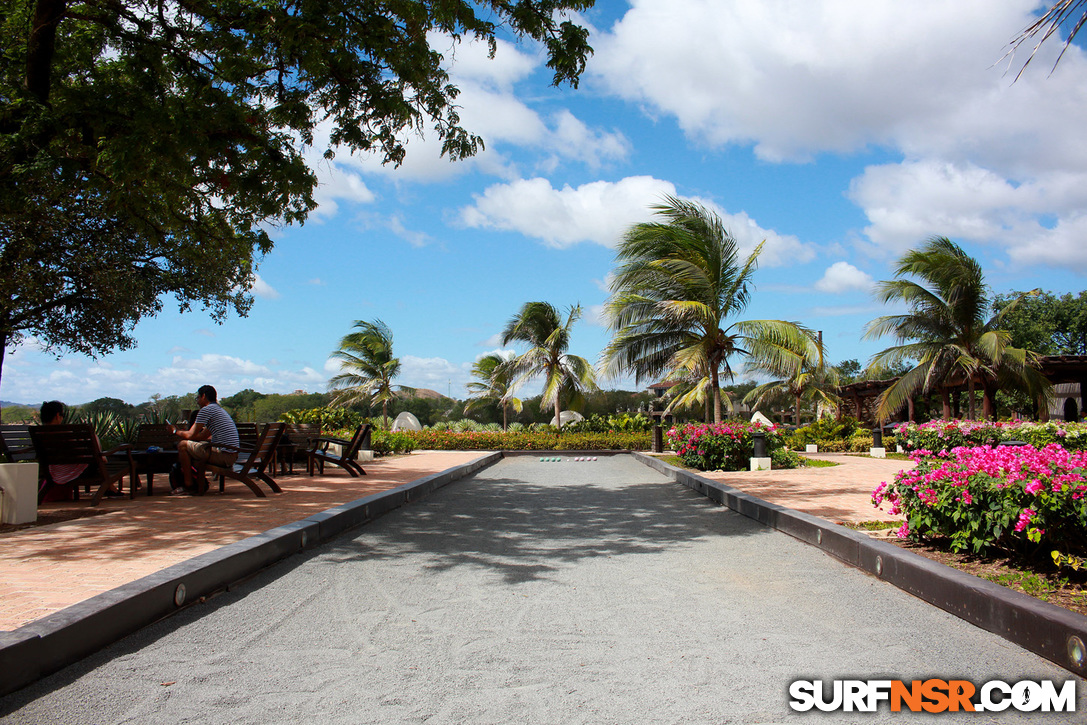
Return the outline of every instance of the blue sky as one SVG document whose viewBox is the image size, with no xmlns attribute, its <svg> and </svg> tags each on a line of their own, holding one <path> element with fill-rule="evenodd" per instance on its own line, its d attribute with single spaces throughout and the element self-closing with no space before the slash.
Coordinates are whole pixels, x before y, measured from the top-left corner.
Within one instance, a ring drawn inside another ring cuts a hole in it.
<svg viewBox="0 0 1087 725">
<path fill-rule="evenodd" d="M 1051 74 L 1059 45 L 1045 46 L 1020 80 L 1012 82 L 1029 48 L 1008 64 L 1008 42 L 1033 19 L 1034 0 L 916 0 L 912 2 L 833 0 L 639 0 L 629 3 L 606 0 L 585 15 L 596 51 L 578 90 L 553 88 L 539 47 L 502 41 L 493 62 L 479 46 L 459 45 L 450 64 L 466 126 L 486 139 L 487 151 L 463 163 L 439 159 L 433 135 L 410 139 L 407 162 L 397 170 L 341 151 L 332 163 L 321 160 L 322 145 L 311 150 L 321 206 L 305 225 L 274 230 L 275 249 L 260 262 L 252 313 L 217 325 L 200 310 L 180 315 L 169 299 L 163 313 L 136 326 L 137 348 L 98 358 L 48 354 L 31 339 L 6 356 L 0 398 L 30 403 L 56 398 L 75 404 L 110 395 L 137 404 L 152 395 L 188 393 L 209 382 L 225 396 L 249 387 L 267 393 L 323 390 L 334 370 L 327 357 L 356 320 L 381 319 L 391 327 L 403 370 L 398 382 L 463 398 L 474 360 L 500 347 L 498 333 L 523 303 L 536 300 L 585 308 L 570 350 L 595 362 L 610 336 L 600 317 L 616 239 L 666 193 L 694 198 L 719 212 L 745 251 L 766 239 L 752 302 L 744 317 L 791 319 L 823 331 L 831 361 L 868 357 L 892 342 L 862 340 L 864 323 L 889 311 L 870 295 L 872 282 L 890 278 L 895 258 L 933 234 L 949 236 L 982 262 L 994 293 L 1040 287 L 1060 293 L 1081 291 L 1087 266 L 1087 56 L 1074 46 Z M 630 380 L 604 380 L 605 387 L 632 387 Z M 434 38 L 435 48 L 451 49 L 448 39 Z"/>
</svg>

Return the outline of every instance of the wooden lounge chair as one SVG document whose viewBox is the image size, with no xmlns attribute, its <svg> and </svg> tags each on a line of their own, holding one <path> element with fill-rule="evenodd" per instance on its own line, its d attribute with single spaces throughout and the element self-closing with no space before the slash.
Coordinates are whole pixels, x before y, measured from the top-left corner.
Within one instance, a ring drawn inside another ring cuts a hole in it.
<svg viewBox="0 0 1087 725">
<path fill-rule="evenodd" d="M 163 450 L 176 450 L 179 439 L 172 431 L 173 426 L 169 424 L 155 424 L 141 423 L 137 430 L 136 439 L 133 445 L 135 449 L 146 449 L 152 447 L 157 447 Z"/>
<path fill-rule="evenodd" d="M 236 426 L 243 455 L 255 449 L 260 435 L 261 431 L 257 423 L 251 422 L 236 423 Z"/>
<path fill-rule="evenodd" d="M 275 492 L 281 493 L 282 489 L 266 471 L 271 466 L 275 451 L 286 427 L 286 423 L 269 423 L 264 426 L 252 451 L 244 451 L 239 454 L 239 459 L 230 469 L 214 466 L 208 466 L 207 471 L 212 474 L 220 476 L 220 493 L 225 490 L 225 477 L 244 483 L 258 497 L 267 497 L 256 481 L 262 481 Z M 205 492 L 198 489 L 198 494 Z M 198 487 L 202 484 L 197 482 Z"/>
<path fill-rule="evenodd" d="M 177 449 L 178 437 L 170 430 L 174 427 L 169 424 L 157 424 L 141 423 L 137 430 L 136 439 L 133 446 L 138 472 L 145 475 L 147 487 L 147 495 L 151 495 L 153 491 L 153 478 L 155 473 L 169 473 L 173 465 L 177 460 Z M 155 447 L 162 450 L 158 453 L 151 453 L 146 451 Z"/>
<path fill-rule="evenodd" d="M 288 425 L 277 454 L 279 460 L 281 473 L 286 473 L 288 465 L 293 474 L 293 467 L 295 462 L 308 460 L 308 452 L 313 449 L 312 439 L 320 437 L 320 425 L 311 423 L 297 423 Z"/>
<path fill-rule="evenodd" d="M 8 424 L 0 426 L 0 453 L 4 454 L 8 462 L 24 462 L 33 461 L 37 458 L 29 432 L 29 425 Z"/>
<path fill-rule="evenodd" d="M 98 487 L 92 498 L 91 505 L 96 507 L 111 485 L 117 483 L 120 487 L 125 476 L 129 476 L 129 497 L 134 497 L 137 480 L 136 467 L 132 457 L 130 444 L 124 444 L 104 453 L 92 426 L 86 424 L 68 425 L 30 426 L 29 433 L 38 457 L 40 468 L 45 482 L 39 491 L 39 504 L 50 487 L 55 485 L 49 472 L 49 465 L 83 464 L 88 467 L 79 477 L 71 481 L 77 500 L 81 484 L 89 491 L 91 485 L 97 483 Z M 114 457 L 117 453 L 128 450 L 128 456 Z"/>
<path fill-rule="evenodd" d="M 350 441 L 331 437 L 317 437 L 312 440 L 312 449 L 307 452 L 307 470 L 310 476 L 314 475 L 314 467 L 318 468 L 323 475 L 325 462 L 341 466 L 353 477 L 367 474 L 355 459 L 360 450 L 368 450 L 371 446 L 371 425 L 362 423 L 358 428 Z M 339 453 L 335 453 L 329 450 L 331 444 L 339 445 L 341 449 Z"/>
</svg>

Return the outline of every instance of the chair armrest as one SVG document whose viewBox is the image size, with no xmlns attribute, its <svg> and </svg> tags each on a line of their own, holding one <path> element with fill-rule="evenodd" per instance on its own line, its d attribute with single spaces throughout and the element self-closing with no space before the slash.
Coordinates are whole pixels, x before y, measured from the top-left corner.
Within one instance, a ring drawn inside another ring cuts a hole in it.
<svg viewBox="0 0 1087 725">
<path fill-rule="evenodd" d="M 108 451 L 105 451 L 102 455 L 108 457 L 114 455 L 121 452 L 130 452 L 133 448 L 132 444 L 124 443 Z"/>
<path fill-rule="evenodd" d="M 345 447 L 350 445 L 350 441 L 338 438 L 325 436 L 320 436 L 309 439 L 312 447 L 311 451 L 315 452 L 322 443 L 324 444 L 322 450 L 327 450 L 329 444 L 337 444 Z"/>
</svg>

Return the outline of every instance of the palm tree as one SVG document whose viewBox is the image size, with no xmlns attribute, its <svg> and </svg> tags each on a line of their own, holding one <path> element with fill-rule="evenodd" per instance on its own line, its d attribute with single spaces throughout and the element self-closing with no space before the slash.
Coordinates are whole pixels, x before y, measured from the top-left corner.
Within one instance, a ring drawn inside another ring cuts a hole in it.
<svg viewBox="0 0 1087 725">
<path fill-rule="evenodd" d="M 669 196 L 652 210 L 665 221 L 636 224 L 627 230 L 617 249 L 618 268 L 610 287 L 612 294 L 605 308 L 615 335 L 603 354 L 602 364 L 610 376 L 633 372 L 637 381 L 667 373 L 673 379 L 708 378 L 708 394 L 712 396 L 714 421 L 722 421 L 721 375 L 732 377 L 731 357 L 742 355 L 779 369 L 797 360 L 809 334 L 795 322 L 776 320 L 753 320 L 725 323 L 745 310 L 750 301 L 751 282 L 762 243 L 740 265 L 738 243 L 726 230 L 720 217 L 698 204 Z"/>
<path fill-rule="evenodd" d="M 877 298 L 884 303 L 899 301 L 910 307 L 908 313 L 877 318 L 866 325 L 865 338 L 893 335 L 902 344 L 888 348 L 872 357 L 868 365 L 869 374 L 912 360 L 917 362 L 880 396 L 877 417 L 885 421 L 917 393 L 927 393 L 939 388 L 953 376 L 964 376 L 969 390 L 969 418 L 976 418 L 974 395 L 977 381 L 981 382 L 989 408 L 994 386 L 1022 386 L 1035 397 L 1050 387 L 1038 370 L 1036 353 L 1010 346 L 1010 333 L 1001 328 L 1003 316 L 1018 303 L 1018 299 L 987 320 L 990 301 L 980 265 L 953 242 L 943 237 L 932 237 L 920 248 L 906 253 L 899 261 L 894 280 L 882 281 L 877 288 Z M 943 387 L 944 409 L 949 410 L 947 390 Z"/>
<path fill-rule="evenodd" d="M 825 364 L 822 342 L 812 339 L 812 344 L 801 359 L 785 369 L 772 369 L 752 361 L 747 367 L 747 373 L 768 373 L 779 378 L 758 386 L 745 395 L 744 402 L 759 405 L 777 400 L 787 399 L 794 405 L 794 424 L 799 426 L 802 405 L 806 402 L 814 403 L 817 410 L 819 402 L 830 404 L 837 403 L 836 391 L 839 385 L 839 376 L 836 369 Z"/>
<path fill-rule="evenodd" d="M 530 349 L 510 362 L 510 372 L 514 379 L 513 386 L 518 387 L 531 378 L 543 375 L 545 379 L 541 409 L 554 408 L 557 426 L 561 432 L 562 399 L 575 408 L 582 400 L 584 393 L 597 389 L 594 368 L 584 358 L 567 353 L 570 341 L 570 330 L 582 313 L 579 304 L 570 307 L 565 323 L 561 320 L 559 311 L 547 302 L 528 302 L 508 323 L 503 333 L 503 345 L 518 341 L 528 345 Z"/>
<path fill-rule="evenodd" d="M 1055 34 L 1059 34 L 1062 27 L 1073 23 L 1060 53 L 1054 64 L 1055 69 L 1074 38 L 1087 22 L 1087 0 L 1057 0 L 1050 9 L 1012 41 L 1009 55 L 1013 54 L 1024 42 L 1041 35 L 1016 77 L 1017 80 L 1025 70 L 1042 44 Z"/>
<path fill-rule="evenodd" d="M 522 400 L 512 397 L 513 389 L 510 363 L 512 358 L 498 353 L 491 353 L 480 358 L 473 366 L 472 373 L 478 380 L 468 383 L 467 387 L 471 395 L 464 408 L 465 413 L 480 407 L 497 403 L 501 408 L 503 416 L 503 431 L 508 429 L 508 410 L 511 406 L 518 414 L 522 409 Z"/>
<path fill-rule="evenodd" d="M 356 321 L 353 327 L 357 330 L 343 337 L 337 350 L 332 353 L 331 357 L 340 361 L 343 372 L 329 380 L 328 389 L 334 392 L 331 403 L 335 405 L 344 406 L 355 403 L 381 403 L 384 427 L 388 429 L 388 402 L 396 397 L 391 381 L 400 373 L 401 364 L 398 358 L 393 357 L 393 342 L 391 330 L 380 319 L 372 322 Z"/>
</svg>

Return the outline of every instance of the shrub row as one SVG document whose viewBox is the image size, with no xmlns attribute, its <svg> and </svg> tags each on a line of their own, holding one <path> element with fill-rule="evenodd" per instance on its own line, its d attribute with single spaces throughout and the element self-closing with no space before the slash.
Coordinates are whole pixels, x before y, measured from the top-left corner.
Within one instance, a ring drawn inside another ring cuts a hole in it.
<svg viewBox="0 0 1087 725">
<path fill-rule="evenodd" d="M 992 446 L 1004 441 L 1016 440 L 1025 442 L 1037 449 L 1055 443 L 1068 450 L 1087 450 L 1087 425 L 1079 423 L 1050 422 L 1040 423 L 1022 421 L 1000 422 L 956 420 L 944 421 L 940 420 L 921 424 L 905 423 L 895 427 L 895 436 L 908 451 L 949 451 L 961 446 Z"/>
<path fill-rule="evenodd" d="M 935 454 L 923 449 L 910 455 L 918 464 L 915 469 L 899 472 L 892 483 L 882 483 L 873 494 L 874 505 L 889 504 L 891 514 L 903 514 L 907 519 L 898 536 L 919 539 L 947 537 L 953 550 L 982 553 L 994 548 L 1015 549 L 1033 556 L 1056 550 L 1087 555 L 1087 451 L 1069 451 L 1055 443 L 1040 447 L 959 447 Z"/>
<path fill-rule="evenodd" d="M 462 432 L 428 429 L 421 431 L 407 431 L 400 433 L 411 438 L 415 449 L 446 450 L 649 450 L 651 443 L 651 434 L 640 432 L 583 433 L 579 432 L 564 433 L 512 431 L 504 433 L 499 431 Z"/>
</svg>

